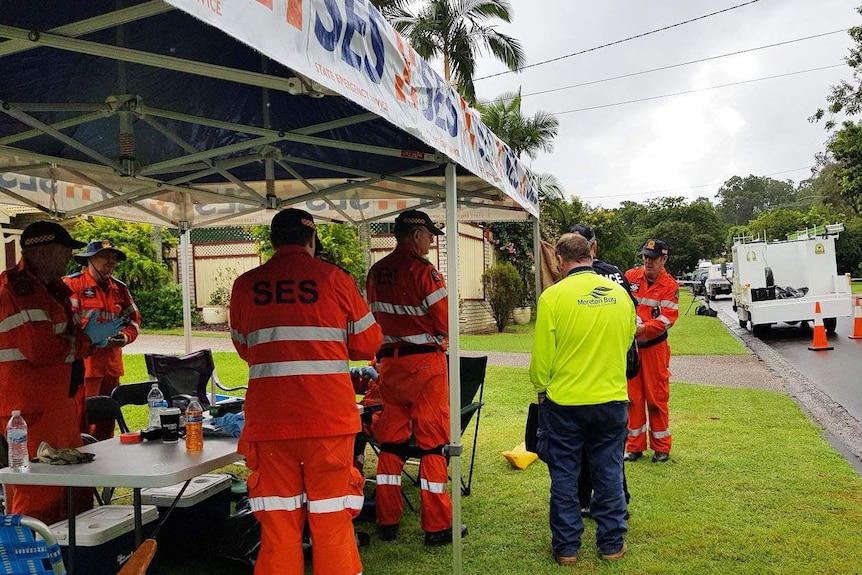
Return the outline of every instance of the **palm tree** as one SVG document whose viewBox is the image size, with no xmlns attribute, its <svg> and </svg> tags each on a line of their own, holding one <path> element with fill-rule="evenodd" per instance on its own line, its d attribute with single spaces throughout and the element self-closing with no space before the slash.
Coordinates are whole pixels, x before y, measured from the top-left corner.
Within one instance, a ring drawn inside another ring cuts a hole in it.
<svg viewBox="0 0 862 575">
<path fill-rule="evenodd" d="M 481 116 L 482 122 L 487 126 L 519 156 L 524 152 L 532 159 L 536 158 L 537 152 L 541 150 L 549 153 L 553 151 L 553 139 L 557 136 L 559 123 L 558 119 L 548 112 L 538 111 L 531 117 L 524 116 L 521 110 L 522 97 L 519 88 L 518 92 L 508 92 L 500 95 L 490 102 L 476 104 Z"/>
<path fill-rule="evenodd" d="M 401 0 L 375 0 L 375 4 L 392 24 L 394 28 L 405 36 L 419 55 L 426 59 L 440 58 L 443 62 L 444 78 L 451 85 L 453 81 L 462 96 L 471 104 L 475 103 L 476 97 L 473 81 L 478 53 L 487 51 L 515 72 L 526 63 L 521 42 L 496 30 L 494 26 L 486 24 L 489 20 L 498 19 L 507 23 L 511 22 L 511 6 L 509 0 L 427 0 L 414 15 L 407 6 L 411 3 Z"/>
<path fill-rule="evenodd" d="M 395 15 L 395 11 L 401 10 L 408 4 L 410 0 L 371 0 L 371 4 L 375 6 L 385 18 L 388 18 Z"/>
</svg>

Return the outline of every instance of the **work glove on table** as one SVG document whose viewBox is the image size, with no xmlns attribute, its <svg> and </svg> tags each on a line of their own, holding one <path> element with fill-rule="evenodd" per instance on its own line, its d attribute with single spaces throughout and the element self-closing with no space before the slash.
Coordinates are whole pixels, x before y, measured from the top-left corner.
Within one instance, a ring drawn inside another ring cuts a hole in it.
<svg viewBox="0 0 862 575">
<path fill-rule="evenodd" d="M 93 347 L 106 347 L 108 339 L 118 334 L 124 325 L 124 320 L 119 318 L 108 322 L 100 323 L 94 320 L 89 321 L 86 325 L 83 330 L 90 340 Z"/>
<path fill-rule="evenodd" d="M 38 446 L 36 460 L 42 463 L 46 463 L 54 465 L 62 465 L 82 463 L 88 462 L 94 460 L 95 454 L 82 452 L 74 448 L 64 448 L 58 449 L 54 448 L 44 441 Z"/>
</svg>

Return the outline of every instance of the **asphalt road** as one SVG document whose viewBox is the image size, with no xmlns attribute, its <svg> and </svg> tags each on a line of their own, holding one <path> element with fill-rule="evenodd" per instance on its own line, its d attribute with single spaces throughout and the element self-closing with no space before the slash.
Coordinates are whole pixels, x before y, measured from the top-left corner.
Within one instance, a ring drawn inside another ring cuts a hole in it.
<svg viewBox="0 0 862 575">
<path fill-rule="evenodd" d="M 769 334 L 760 339 L 831 398 L 843 407 L 858 420 L 862 421 L 862 396 L 860 392 L 862 361 L 862 340 L 852 340 L 848 336 L 852 334 L 852 317 L 838 318 L 836 333 L 827 337 L 829 344 L 835 349 L 827 351 L 812 351 L 807 348 L 813 343 L 813 331 L 810 325 L 799 325 L 777 324 L 771 329 Z M 724 298 L 709 303 L 730 315 L 735 317 L 730 299 Z"/>
</svg>

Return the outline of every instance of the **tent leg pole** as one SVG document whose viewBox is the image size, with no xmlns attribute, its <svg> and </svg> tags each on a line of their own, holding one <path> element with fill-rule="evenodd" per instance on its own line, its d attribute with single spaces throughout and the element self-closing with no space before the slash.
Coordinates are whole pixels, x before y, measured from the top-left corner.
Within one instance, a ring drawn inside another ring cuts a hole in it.
<svg viewBox="0 0 862 575">
<path fill-rule="evenodd" d="M 183 313 L 183 326 L 185 353 L 190 353 L 192 348 L 191 339 L 191 312 L 190 308 L 191 302 L 190 297 L 191 275 L 192 265 L 190 251 L 190 230 L 188 222 L 182 222 L 180 228 L 180 248 L 179 261 L 181 277 Z"/>
<path fill-rule="evenodd" d="M 451 492 L 453 515 L 452 529 L 453 537 L 453 575 L 460 575 L 462 564 L 462 543 L 460 529 L 461 523 L 461 466 L 460 405 L 461 384 L 460 379 L 460 352 L 458 306 L 459 293 L 458 278 L 458 231 L 456 169 L 455 164 L 450 162 L 446 166 L 445 176 L 446 192 L 446 255 L 448 283 L 449 362 L 450 414 L 450 446 L 458 447 L 450 458 L 451 470 Z"/>
<path fill-rule="evenodd" d="M 542 259 L 541 244 L 541 235 L 540 231 L 539 218 L 533 218 L 533 241 L 535 278 L 535 300 L 537 304 L 538 298 L 542 291 L 541 274 L 541 263 Z"/>
</svg>

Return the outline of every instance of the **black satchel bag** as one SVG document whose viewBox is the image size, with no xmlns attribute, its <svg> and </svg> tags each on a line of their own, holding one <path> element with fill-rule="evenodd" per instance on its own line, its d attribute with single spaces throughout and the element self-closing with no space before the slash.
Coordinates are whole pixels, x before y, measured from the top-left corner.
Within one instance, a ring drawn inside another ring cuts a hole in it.
<svg viewBox="0 0 862 575">
<path fill-rule="evenodd" d="M 525 431 L 525 440 L 526 450 L 537 454 L 537 433 L 539 425 L 539 407 L 538 403 L 531 403 L 528 407 L 528 413 Z"/>
<path fill-rule="evenodd" d="M 640 364 L 638 352 L 637 342 L 633 341 L 627 353 L 626 362 L 626 379 L 633 379 L 638 373 L 640 368 Z"/>
</svg>

